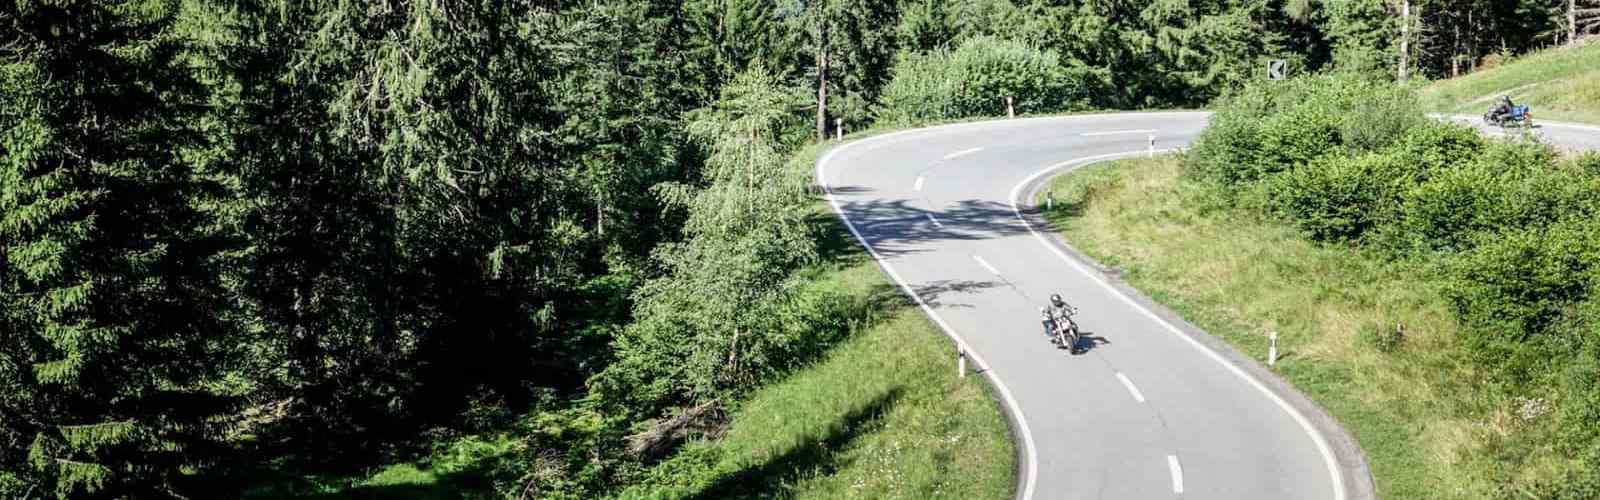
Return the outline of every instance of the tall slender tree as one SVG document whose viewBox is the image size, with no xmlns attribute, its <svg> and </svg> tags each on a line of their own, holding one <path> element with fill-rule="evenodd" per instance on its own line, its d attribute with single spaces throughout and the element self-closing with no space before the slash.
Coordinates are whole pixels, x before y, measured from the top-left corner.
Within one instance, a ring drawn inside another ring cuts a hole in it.
<svg viewBox="0 0 1600 500">
<path fill-rule="evenodd" d="M 0 310 L 6 329 L 0 340 L 0 435 L 12 441 L 0 450 L 0 496 L 168 496 L 184 469 L 203 469 L 213 457 L 233 399 L 218 390 L 222 370 L 229 366 L 234 339 L 218 313 L 226 308 L 214 267 L 220 245 L 198 205 L 214 192 L 188 161 L 203 146 L 193 126 L 202 94 L 183 59 L 185 46 L 173 30 L 178 2 L 155 0 L 112 2 L 87 0 L 51 2 L 6 2 L 0 17 L 6 39 L 1 45 L 0 158 Z"/>
<path fill-rule="evenodd" d="M 1565 23 L 1567 30 L 1566 44 L 1576 44 L 1580 36 L 1592 35 L 1600 32 L 1600 1 L 1594 0 L 1567 0 L 1565 8 Z"/>
</svg>

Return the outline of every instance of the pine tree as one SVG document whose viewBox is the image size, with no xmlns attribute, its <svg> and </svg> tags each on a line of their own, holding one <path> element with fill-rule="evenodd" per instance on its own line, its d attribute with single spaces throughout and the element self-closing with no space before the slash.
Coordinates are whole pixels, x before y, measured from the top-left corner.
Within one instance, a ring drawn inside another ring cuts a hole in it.
<svg viewBox="0 0 1600 500">
<path fill-rule="evenodd" d="M 3 18 L 6 40 L 0 72 L 0 130 L 0 288 L 0 398 L 0 436 L 8 440 L 0 458 L 0 495 L 147 496 L 170 494 L 181 468 L 207 465 L 232 399 L 214 389 L 232 343 L 218 313 L 223 307 L 212 267 L 219 246 L 197 204 L 208 191 L 185 158 L 202 147 L 192 126 L 200 91 L 182 63 L 184 46 L 171 30 L 179 7 L 173 1 L 85 2 L 6 2 Z"/>
</svg>

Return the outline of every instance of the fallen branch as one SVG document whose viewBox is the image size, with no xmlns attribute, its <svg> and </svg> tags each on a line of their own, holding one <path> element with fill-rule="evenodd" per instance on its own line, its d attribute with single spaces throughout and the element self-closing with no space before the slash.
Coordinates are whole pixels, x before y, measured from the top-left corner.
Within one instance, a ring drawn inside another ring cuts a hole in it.
<svg viewBox="0 0 1600 500">
<path fill-rule="evenodd" d="M 673 449 L 689 437 L 696 434 L 714 437 L 720 435 L 725 428 L 726 417 L 717 398 L 698 405 L 685 409 L 677 415 L 656 424 L 650 430 L 627 437 L 629 453 L 636 457 L 645 458 L 658 457 Z"/>
</svg>

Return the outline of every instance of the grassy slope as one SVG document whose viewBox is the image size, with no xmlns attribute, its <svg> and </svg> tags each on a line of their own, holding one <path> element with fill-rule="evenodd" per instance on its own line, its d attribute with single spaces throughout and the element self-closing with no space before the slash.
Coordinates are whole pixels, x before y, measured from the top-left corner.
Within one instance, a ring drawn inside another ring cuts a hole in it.
<svg viewBox="0 0 1600 500">
<path fill-rule="evenodd" d="M 917 309 L 907 306 L 871 261 L 857 259 L 853 262 L 822 274 L 820 284 L 850 290 L 853 294 L 878 295 L 896 305 L 880 321 L 837 346 L 826 359 L 756 393 L 736 411 L 734 425 L 720 441 L 694 443 L 652 472 L 646 483 L 626 491 L 622 498 L 1005 498 L 1011 493 L 1014 450 L 997 406 L 978 377 L 956 378 L 953 347 Z"/>
<path fill-rule="evenodd" d="M 954 346 L 894 287 L 821 201 L 814 206 L 815 219 L 822 230 L 824 261 L 806 271 L 813 286 L 837 288 L 873 305 L 877 317 L 815 364 L 763 388 L 735 406 L 731 429 L 718 441 L 692 443 L 648 472 L 643 481 L 620 494 L 625 498 L 945 498 L 1009 498 L 1013 491 L 1015 449 L 997 402 L 980 377 L 956 378 Z M 292 496 L 338 498 L 361 494 L 388 498 L 461 498 L 465 495 L 489 495 L 493 486 L 481 478 L 481 467 L 517 446 L 511 435 L 470 436 L 439 445 L 437 451 L 419 461 L 393 464 L 362 476 L 302 476 L 265 484 L 251 493 L 257 497 Z M 795 157 L 796 168 L 808 168 L 831 143 L 807 148 Z M 851 136 L 862 137 L 891 131 L 883 128 Z"/>
<path fill-rule="evenodd" d="M 654 469 L 643 483 L 623 492 L 622 498 L 1008 498 L 1013 492 L 1015 449 L 996 399 L 980 377 L 956 378 L 954 346 L 883 274 L 821 201 L 815 207 L 818 223 L 825 225 L 824 264 L 808 271 L 815 276 L 813 286 L 834 287 L 875 305 L 879 317 L 833 349 L 824 360 L 758 391 L 736 409 L 731 429 L 719 441 L 694 443 Z M 797 168 L 808 168 L 827 145 L 809 147 L 793 161 Z M 876 130 L 851 137 L 880 134 L 889 130 Z"/>
<path fill-rule="evenodd" d="M 1529 54 L 1492 68 L 1463 76 L 1433 83 L 1422 89 L 1422 99 L 1428 108 L 1435 111 L 1480 114 L 1493 104 L 1490 100 L 1479 100 L 1486 97 L 1495 98 L 1508 93 L 1515 102 L 1531 104 L 1535 118 L 1600 124 L 1600 43 L 1592 42 L 1577 48 L 1557 48 Z"/>
<path fill-rule="evenodd" d="M 1121 269 L 1130 283 L 1255 359 L 1265 358 L 1267 332 L 1279 331 L 1282 356 L 1276 371 L 1330 411 L 1357 437 L 1372 466 L 1379 492 L 1385 498 L 1483 498 L 1491 486 L 1479 471 L 1491 465 L 1482 447 L 1508 435 L 1509 416 L 1488 409 L 1509 407 L 1459 385 L 1471 368 L 1452 359 L 1455 323 L 1431 282 L 1421 271 L 1400 268 L 1351 250 L 1314 246 L 1288 226 L 1235 213 L 1202 211 L 1199 192 L 1179 183 L 1180 166 L 1174 157 L 1101 164 L 1056 179 L 1049 189 L 1061 203 L 1048 218 L 1075 246 L 1104 263 Z M 1392 345 L 1380 339 L 1403 324 L 1404 340 Z"/>
</svg>

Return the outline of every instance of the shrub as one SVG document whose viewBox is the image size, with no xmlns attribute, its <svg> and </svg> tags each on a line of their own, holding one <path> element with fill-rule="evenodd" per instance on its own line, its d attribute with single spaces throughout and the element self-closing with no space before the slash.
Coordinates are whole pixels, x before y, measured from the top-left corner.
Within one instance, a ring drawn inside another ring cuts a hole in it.
<svg viewBox="0 0 1600 500">
<path fill-rule="evenodd" d="M 1468 167 L 1447 170 L 1433 174 L 1433 178 L 1414 187 L 1405 195 L 1393 225 L 1385 229 L 1385 241 L 1400 249 L 1453 252 L 1469 248 L 1473 237 L 1480 232 L 1493 230 L 1500 227 L 1491 215 L 1503 198 L 1504 187 L 1499 176 L 1484 169 Z"/>
<path fill-rule="evenodd" d="M 1545 228 L 1525 228 L 1507 229 L 1473 249 L 1451 259 L 1447 264 L 1447 285 L 1443 292 L 1468 330 L 1468 348 L 1483 353 L 1508 351 L 1555 323 L 1567 309 L 1583 301 L 1592 289 L 1594 281 L 1594 264 L 1600 257 L 1600 224 L 1587 220 L 1571 220 Z"/>
<path fill-rule="evenodd" d="M 1600 153 L 1591 151 L 1585 152 L 1573 159 L 1573 164 L 1576 170 L 1591 178 L 1600 177 Z"/>
<path fill-rule="evenodd" d="M 1385 213 L 1390 211 L 1409 181 L 1409 166 L 1393 155 L 1369 154 L 1355 159 L 1331 156 L 1303 165 L 1273 179 L 1269 189 L 1271 203 L 1277 212 L 1288 219 L 1315 240 L 1352 242 L 1360 239 L 1382 221 Z"/>
<path fill-rule="evenodd" d="M 1056 53 L 1037 49 L 1022 43 L 985 36 L 968 39 L 953 51 L 940 50 L 926 53 L 903 54 L 888 85 L 884 88 L 877 118 L 880 122 L 904 124 L 934 120 L 986 116 L 1000 116 L 1006 113 L 1005 96 L 1012 96 L 1018 113 L 1043 113 L 1087 109 L 1091 91 L 1100 77 L 1093 71 L 1081 66 L 1065 66 Z"/>
<path fill-rule="evenodd" d="M 1506 142 L 1496 142 L 1475 148 L 1462 145 L 1462 150 L 1478 150 L 1478 157 L 1466 156 L 1468 161 L 1451 164 L 1446 153 L 1441 153 L 1436 160 L 1427 159 L 1432 153 L 1414 148 L 1406 152 L 1427 161 L 1439 161 L 1437 168 L 1424 169 L 1422 175 L 1429 178 L 1407 193 L 1388 241 L 1398 242 L 1399 247 L 1415 250 L 1455 252 L 1468 249 L 1475 240 L 1506 227 L 1543 227 L 1567 218 L 1586 216 L 1596 205 L 1596 189 L 1578 167 L 1557 163 L 1549 148 L 1537 144 Z"/>
<path fill-rule="evenodd" d="M 1564 427 L 1573 430 L 1568 437 L 1568 443 L 1573 446 L 1566 452 L 1575 453 L 1584 445 L 1593 446 L 1600 441 L 1600 411 L 1600 344 L 1600 325 L 1591 320 L 1588 325 L 1587 347 L 1562 369 L 1563 400 L 1559 406 L 1558 417 L 1564 421 Z"/>
<path fill-rule="evenodd" d="M 1425 125 L 1426 119 L 1418 110 L 1414 96 L 1403 88 L 1354 74 L 1342 73 L 1299 78 L 1284 82 L 1257 83 L 1224 100 L 1210 126 L 1200 137 L 1185 167 L 1188 177 L 1207 180 L 1232 188 L 1241 188 L 1276 173 L 1291 170 L 1329 154 L 1361 154 L 1387 148 L 1407 131 Z"/>
<path fill-rule="evenodd" d="M 1479 132 L 1471 127 L 1449 122 L 1429 122 L 1410 130 L 1394 143 L 1391 149 L 1398 157 L 1415 165 L 1418 181 L 1424 180 L 1433 172 L 1440 171 L 1467 162 L 1476 157 L 1487 147 L 1487 142 Z"/>
<path fill-rule="evenodd" d="M 1491 168 L 1497 168 L 1513 174 L 1524 174 L 1547 169 L 1557 163 L 1558 155 L 1554 149 L 1544 144 L 1525 140 L 1494 141 L 1475 158 L 1475 162 Z"/>
<path fill-rule="evenodd" d="M 1361 342 L 1382 353 L 1392 353 L 1401 349 L 1406 339 L 1404 330 L 1402 325 L 1388 325 L 1366 324 L 1361 327 L 1357 337 Z"/>
</svg>

